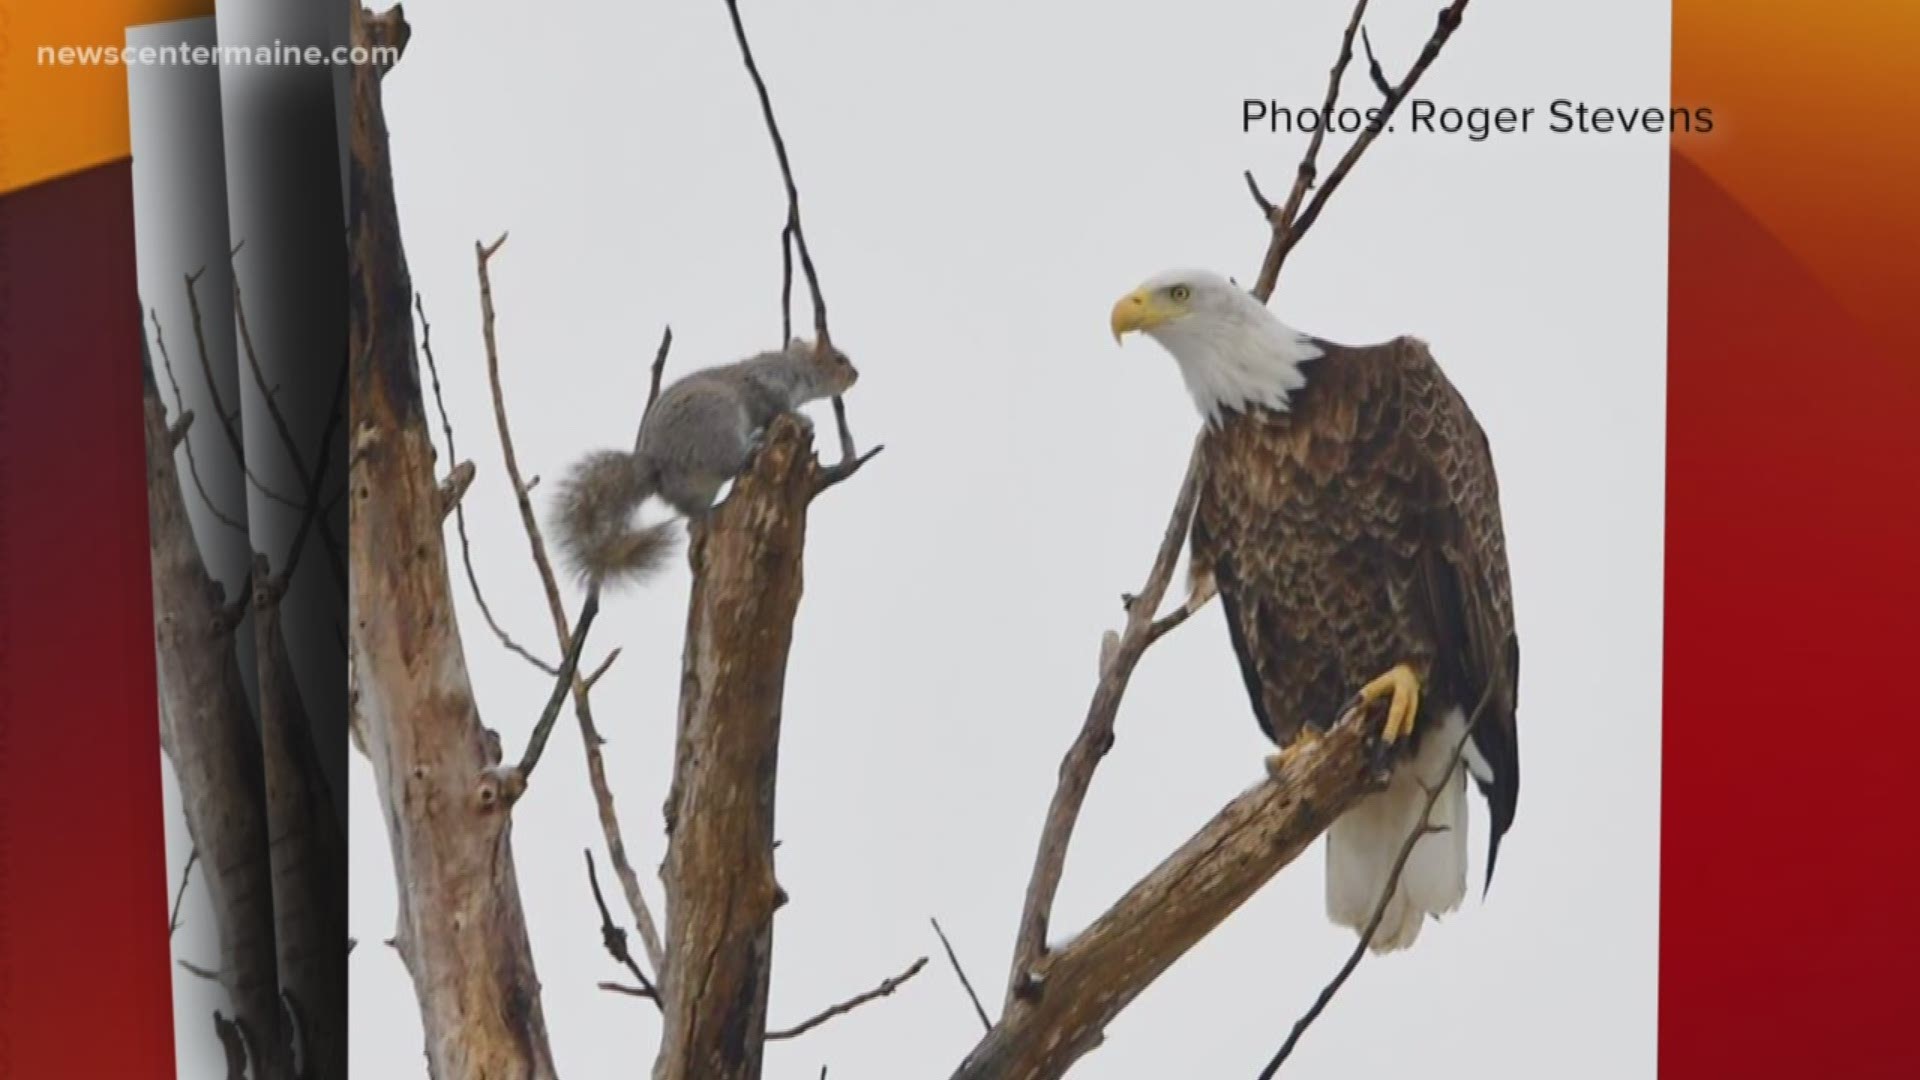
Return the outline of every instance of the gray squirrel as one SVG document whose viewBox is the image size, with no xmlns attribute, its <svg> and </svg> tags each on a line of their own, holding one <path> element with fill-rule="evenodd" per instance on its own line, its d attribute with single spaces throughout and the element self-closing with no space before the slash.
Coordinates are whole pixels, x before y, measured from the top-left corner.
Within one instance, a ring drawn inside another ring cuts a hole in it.
<svg viewBox="0 0 1920 1080">
<path fill-rule="evenodd" d="M 859 376 L 851 361 L 837 349 L 817 350 L 810 341 L 796 339 L 783 350 L 771 350 L 742 361 L 692 372 L 665 388 L 645 414 L 634 451 L 595 450 L 579 459 L 559 486 L 558 507 L 553 526 L 563 563 L 590 589 L 638 582 L 663 566 L 673 547 L 673 519 L 642 528 L 632 520 L 646 499 L 658 496 L 682 516 L 697 520 L 711 508 L 719 489 L 743 469 L 770 422 L 804 404 L 846 392 Z"/>
</svg>

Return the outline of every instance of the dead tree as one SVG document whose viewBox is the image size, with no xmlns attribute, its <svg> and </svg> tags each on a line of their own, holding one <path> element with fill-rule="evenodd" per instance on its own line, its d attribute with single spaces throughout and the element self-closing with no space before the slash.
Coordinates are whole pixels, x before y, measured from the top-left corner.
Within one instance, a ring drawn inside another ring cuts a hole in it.
<svg viewBox="0 0 1920 1080">
<path fill-rule="evenodd" d="M 500 760 L 498 741 L 481 724 L 456 623 L 442 525 L 449 504 L 436 474 L 408 311 L 412 295 L 394 198 L 380 84 L 383 68 L 355 66 L 349 131 L 350 581 L 350 731 L 372 764 L 400 888 L 394 944 L 415 986 L 432 1076 L 548 1078 L 555 1075 L 511 849 L 511 820 L 499 791 L 482 779 Z M 377 15 L 355 6 L 350 19 L 353 46 L 403 48 L 409 32 L 399 7 Z"/>
<path fill-rule="evenodd" d="M 801 592 L 807 511 L 814 497 L 857 471 L 879 449 L 856 455 L 843 404 L 835 399 L 842 461 L 824 468 L 812 452 L 811 433 L 790 418 L 778 421 L 722 506 L 695 532 L 689 555 L 695 577 L 687 622 L 674 772 L 666 807 L 669 845 L 663 872 L 668 927 L 661 985 L 664 1027 L 654 1080 L 750 1080 L 759 1076 L 767 1029 L 774 912 L 784 898 L 773 871 L 775 793 L 786 660 Z M 797 254 L 812 300 L 816 348 L 830 348 L 826 305 L 806 236 L 789 155 L 734 0 L 726 3 L 743 62 L 754 85 L 788 199 L 781 239 L 786 272 L 781 301 L 784 322 L 792 287 L 793 256 Z"/>
<path fill-rule="evenodd" d="M 318 471 L 310 475 L 265 378 L 247 331 L 237 279 L 232 298 L 251 371 L 303 480 L 304 498 L 292 500 L 265 483 L 243 456 L 234 459 L 237 480 L 275 502 L 301 509 L 300 523 L 277 574 L 269 557 L 256 551 L 245 572 L 244 595 L 228 600 L 216 586 L 217 632 L 180 633 L 181 581 L 206 574 L 208 561 L 182 515 L 185 496 L 172 450 L 179 449 L 194 489 L 216 523 L 245 537 L 252 532 L 209 491 L 188 434 L 196 416 L 187 406 L 157 312 L 153 316 L 154 339 L 176 404 L 168 448 L 152 443 L 149 506 L 154 536 L 154 578 L 171 606 L 157 607 L 159 663 L 163 676 L 182 676 L 162 729 L 172 747 L 177 716 L 196 724 L 216 715 L 228 726 L 246 718 L 244 735 L 228 749 L 240 761 L 216 772 L 174 760 L 191 832 L 252 830 L 261 817 L 267 845 L 272 933 L 282 1024 L 260 1031 L 257 1018 L 242 1008 L 222 1032 L 245 1037 L 255 1049 L 254 1071 L 261 1077 L 280 1067 L 307 1080 L 345 1076 L 346 1064 L 346 843 L 282 631 L 282 602 L 303 552 L 317 544 L 337 553 L 339 542 L 325 532 L 328 507 L 319 490 L 330 464 L 324 449 L 342 423 L 346 370 L 343 364 L 327 424 L 321 433 Z M 208 408 L 229 452 L 241 456 L 240 408 L 224 400 L 196 288 L 200 273 L 186 277 L 186 295 Z M 240 669 L 216 686 L 191 675 L 231 664 L 243 621 L 250 613 L 258 723 Z M 207 879 L 217 902 L 232 878 L 255 868 L 212 858 Z M 167 425 L 150 356 L 145 363 L 151 422 Z M 259 777 L 247 789 L 222 786 L 249 766 Z M 234 912 L 216 903 L 216 930 L 225 937 Z M 213 971 L 181 959 L 184 969 L 224 979 L 226 970 Z"/>
<path fill-rule="evenodd" d="M 170 426 L 150 359 L 143 383 L 149 525 L 162 745 L 178 780 L 188 829 L 213 910 L 220 947 L 219 966 L 210 973 L 226 991 L 235 1017 L 219 1030 L 230 1054 L 243 1042 L 257 1080 L 293 1077 L 291 1054 L 284 1032 L 278 982 L 273 884 L 260 744 L 234 644 L 235 634 L 246 613 L 247 596 L 230 598 L 209 573 L 192 529 L 175 457 L 196 417 L 183 408 Z"/>
<path fill-rule="evenodd" d="M 554 619 L 563 661 L 551 666 L 510 638 L 481 606 L 501 643 L 556 681 L 526 752 L 511 765 L 479 721 L 453 616 L 443 524 L 473 478 L 465 461 L 437 481 L 407 305 L 411 294 L 393 199 L 377 70 L 356 69 L 351 137 L 351 491 L 353 732 L 373 763 L 401 886 L 397 946 L 414 981 L 435 1076 L 551 1076 L 553 1071 L 511 855 L 511 807 L 524 793 L 564 699 L 573 699 L 610 851 L 655 974 L 651 980 L 627 950 L 594 880 L 608 946 L 640 985 L 614 987 L 651 1001 L 664 1017 L 655 1077 L 706 1080 L 757 1077 L 766 1038 L 795 1036 L 898 987 L 924 967 L 924 958 L 882 985 L 770 1036 L 766 1017 L 773 912 L 783 898 L 773 876 L 773 809 L 786 659 L 801 593 L 806 520 L 813 499 L 858 471 L 879 448 L 858 455 L 837 401 L 841 461 L 823 466 L 813 453 L 811 431 L 793 420 L 777 421 L 725 502 L 695 531 L 689 553 L 693 574 L 665 862 L 666 932 L 659 934 L 623 851 L 587 696 L 598 673 L 582 676 L 577 665 L 598 597 L 590 595 L 570 628 L 506 419 L 489 263 L 506 238 L 476 246 L 488 370 L 507 471 Z M 830 348 L 826 312 L 783 139 L 735 11 L 735 35 L 758 92 L 787 195 L 783 305 L 791 292 L 795 254 L 811 293 L 817 344 Z M 354 44 L 404 44 L 407 28 L 396 8 L 383 15 L 355 12 Z M 439 387 L 423 312 L 421 350 Z M 654 361 L 656 391 L 669 338 Z M 441 409 L 450 458 L 454 432 Z"/>
<path fill-rule="evenodd" d="M 1379 786 L 1373 742 L 1382 710 L 1352 711 L 1333 720 L 1326 737 L 1295 744 L 1275 772 L 1232 800 L 1204 827 L 1063 946 L 1047 945 L 1050 919 L 1072 834 L 1098 764 L 1112 744 L 1118 709 L 1135 667 L 1149 646 L 1211 600 L 1214 587 L 1206 567 L 1193 567 L 1189 599 L 1165 616 L 1156 617 L 1190 527 L 1199 488 L 1201 461 L 1196 449 L 1145 588 L 1127 600 L 1124 630 L 1109 635 L 1101 654 L 1099 678 L 1081 731 L 1061 764 L 1059 781 L 1045 820 L 1016 937 L 1002 1014 L 954 1073 L 955 1080 L 1052 1080 L 1101 1043 L 1106 1027 L 1140 992 L 1302 852 L 1333 820 Z M 1377 118 L 1357 136 L 1322 183 L 1317 164 L 1326 126 L 1315 129 L 1284 204 L 1270 202 L 1249 172 L 1246 181 L 1271 235 L 1253 294 L 1268 301 L 1286 257 L 1459 25 L 1468 0 L 1458 0 L 1440 11 L 1434 31 L 1402 79 L 1390 83 L 1368 47 L 1370 78 L 1383 100 Z M 1368 2 L 1358 0 L 1329 75 L 1324 114 L 1334 109 Z"/>
</svg>

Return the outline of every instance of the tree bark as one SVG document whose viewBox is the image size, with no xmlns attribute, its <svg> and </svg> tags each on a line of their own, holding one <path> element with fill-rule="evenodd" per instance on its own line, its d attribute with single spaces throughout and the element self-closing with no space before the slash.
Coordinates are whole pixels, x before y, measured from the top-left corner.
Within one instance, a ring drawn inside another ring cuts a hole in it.
<svg viewBox="0 0 1920 1080">
<path fill-rule="evenodd" d="M 1103 1040 L 1105 1027 L 1151 983 L 1302 852 L 1338 816 L 1374 789 L 1374 749 L 1368 734 L 1374 725 L 1357 713 L 1342 720 L 1325 737 L 1296 746 L 1279 772 L 1230 801 L 1216 816 L 1069 943 L 1044 954 L 1033 966 L 1025 991 L 1011 996 L 1004 1014 L 953 1074 L 954 1080 L 1054 1080 Z"/>
<path fill-rule="evenodd" d="M 456 624 L 442 532 L 442 508 L 415 355 L 409 306 L 412 293 L 394 200 L 378 69 L 354 67 L 350 143 L 350 347 L 351 355 L 350 687 L 353 733 L 372 763 L 398 880 L 398 927 L 393 941 L 411 975 L 421 1010 L 429 1070 L 436 1080 L 539 1080 L 555 1076 L 511 850 L 509 814 L 483 772 L 499 761 L 498 743 L 480 724 Z M 354 46 L 404 45 L 408 31 L 399 7 L 376 16 L 356 6 L 351 20 Z"/>
<path fill-rule="evenodd" d="M 313 740 L 309 717 L 297 685 L 279 620 L 285 584 L 271 577 L 266 558 L 257 555 L 254 563 L 253 616 L 259 684 L 259 714 L 265 773 L 279 975 L 287 998 L 287 1014 L 294 1026 L 304 1080 L 344 1080 L 346 1076 L 347 936 L 345 905 L 340 901 L 347 874 L 345 842 Z"/>
<path fill-rule="evenodd" d="M 190 523 L 174 459 L 175 445 L 149 364 L 143 391 L 156 651 L 162 742 L 179 784 L 188 831 L 198 851 L 220 941 L 219 976 L 252 1059 L 255 1080 L 290 1080 L 292 1071 L 278 994 L 273 895 L 259 741 L 236 654 L 234 633 L 241 609 L 229 606 L 221 586 L 209 575 Z"/>
<path fill-rule="evenodd" d="M 772 916 L 782 899 L 773 868 L 775 785 L 786 664 L 800 595 L 807 509 L 821 477 L 806 428 L 789 417 L 771 424 L 764 445 L 727 498 L 695 532 L 689 556 L 695 574 L 687 626 L 674 776 L 666 810 L 670 841 L 664 869 L 667 901 L 666 969 L 662 974 L 664 1026 L 654 1080 L 749 1080 L 760 1077 L 772 956 Z"/>
</svg>

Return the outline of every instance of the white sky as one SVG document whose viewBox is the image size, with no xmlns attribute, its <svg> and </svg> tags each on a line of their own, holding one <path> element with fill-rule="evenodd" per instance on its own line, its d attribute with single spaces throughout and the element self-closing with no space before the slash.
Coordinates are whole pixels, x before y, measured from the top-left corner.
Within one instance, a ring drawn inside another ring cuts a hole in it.
<svg viewBox="0 0 1920 1080">
<path fill-rule="evenodd" d="M 1099 638 L 1150 562 L 1197 421 L 1170 360 L 1149 343 L 1112 346 L 1105 319 L 1112 299 L 1154 271 L 1198 264 L 1251 280 L 1265 241 L 1240 170 L 1284 193 L 1304 139 L 1239 133 L 1242 97 L 1317 104 L 1347 3 L 922 4 L 760 1 L 745 13 L 790 144 L 838 341 L 864 372 L 848 404 L 857 436 L 890 447 L 863 475 L 815 505 L 781 749 L 779 874 L 793 901 L 777 916 L 772 1021 L 789 1024 L 930 954 L 936 962 L 898 994 L 769 1051 L 769 1076 L 889 1079 L 946 1075 L 979 1035 L 926 921 L 940 918 L 995 1009 L 1041 816 L 1092 686 Z M 1663 138 L 1529 134 L 1479 142 L 1401 132 L 1376 145 L 1290 264 L 1275 306 L 1295 326 L 1341 340 L 1424 336 L 1488 429 L 1501 477 L 1523 653 L 1523 797 L 1491 898 L 1426 931 L 1412 953 L 1366 962 L 1296 1055 L 1298 1076 L 1636 1077 L 1654 1072 L 1666 179 Z M 522 464 L 550 480 L 584 449 L 629 444 L 661 325 L 675 326 L 674 376 L 777 342 L 779 179 L 720 3 L 571 6 L 413 0 L 414 40 L 385 85 L 399 202 L 415 284 L 424 294 L 461 452 L 481 470 L 466 505 L 488 599 L 513 634 L 545 655 L 555 652 L 492 430 L 479 334 L 472 242 L 512 230 L 493 267 L 502 357 Z M 1216 608 L 1158 645 L 1141 667 L 1081 824 L 1055 920 L 1059 934 L 1081 925 L 1259 774 L 1262 744 Z M 1317 847 L 1161 979 L 1116 1024 L 1076 1077 L 1254 1076 L 1353 940 L 1324 919 Z M 579 851 L 602 846 L 570 717 L 516 814 L 515 851 L 556 1060 L 569 1080 L 642 1074 L 659 1030 L 650 1006 L 593 988 L 620 974 L 602 952 Z M 1635 0 L 1598 17 L 1574 3 L 1478 4 L 1421 89 L 1447 103 L 1540 106 L 1559 96 L 1636 107 L 1667 101 L 1668 5 Z M 617 644 L 626 651 L 595 697 L 630 846 L 655 900 L 687 578 L 682 565 L 644 592 L 619 596 L 597 624 L 589 663 Z M 425 1076 L 418 1013 L 391 936 L 395 882 L 368 767 L 351 763 L 353 1065 L 357 1076 Z M 491 638 L 461 582 L 458 608 L 483 719 L 517 753 L 548 686 Z M 1434 0 L 1382 0 L 1370 24 L 1389 71 L 1402 69 L 1432 27 Z M 1486 815 L 1473 797 L 1476 877 Z"/>
</svg>

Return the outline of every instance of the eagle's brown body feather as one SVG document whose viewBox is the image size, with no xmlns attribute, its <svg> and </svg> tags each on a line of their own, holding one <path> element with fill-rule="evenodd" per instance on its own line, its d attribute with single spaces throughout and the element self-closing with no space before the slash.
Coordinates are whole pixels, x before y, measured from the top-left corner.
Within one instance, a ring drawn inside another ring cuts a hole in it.
<svg viewBox="0 0 1920 1080">
<path fill-rule="evenodd" d="M 1302 365 L 1307 379 L 1281 412 L 1252 407 L 1225 412 L 1204 438 L 1205 478 L 1193 530 L 1193 565 L 1214 575 L 1257 720 L 1273 741 L 1285 746 L 1304 724 L 1325 727 L 1359 688 L 1400 662 L 1412 665 L 1424 683 L 1414 742 L 1454 709 L 1469 716 L 1490 686 L 1493 692 L 1472 736 L 1474 777 L 1493 810 L 1487 876 L 1514 813 L 1519 780 L 1516 724 L 1518 655 L 1497 486 L 1487 440 L 1467 406 L 1420 341 L 1403 337 L 1380 345 L 1355 347 L 1315 341 L 1324 354 Z"/>
</svg>

